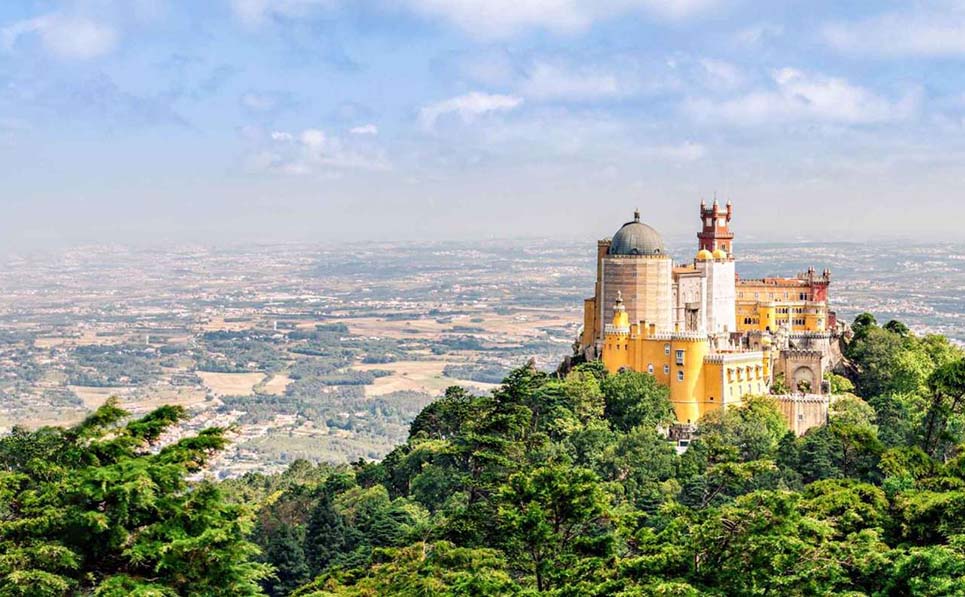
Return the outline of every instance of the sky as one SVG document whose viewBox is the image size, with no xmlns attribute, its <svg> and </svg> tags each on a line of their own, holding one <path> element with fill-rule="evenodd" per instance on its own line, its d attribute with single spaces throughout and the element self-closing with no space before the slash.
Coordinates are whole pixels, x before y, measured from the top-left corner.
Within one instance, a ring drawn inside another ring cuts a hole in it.
<svg viewBox="0 0 965 597">
<path fill-rule="evenodd" d="M 4 250 L 92 243 L 235 243 L 292 241 L 324 242 L 537 237 L 594 239 L 611 234 L 639 208 L 644 219 L 670 239 L 692 236 L 697 228 L 699 200 L 733 200 L 737 239 L 838 240 L 876 238 L 965 241 L 965 1 L 952 1 L 544 0 L 4 0 L 0 7 L 0 245 Z"/>
</svg>

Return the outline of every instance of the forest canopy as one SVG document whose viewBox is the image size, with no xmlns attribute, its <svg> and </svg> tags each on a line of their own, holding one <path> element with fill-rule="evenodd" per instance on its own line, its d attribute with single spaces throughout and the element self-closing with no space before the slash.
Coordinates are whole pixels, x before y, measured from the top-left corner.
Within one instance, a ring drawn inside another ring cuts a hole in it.
<svg viewBox="0 0 965 597">
<path fill-rule="evenodd" d="M 646 373 L 607 374 L 598 362 L 579 365 L 562 377 L 525 366 L 511 371 L 492 394 L 480 396 L 454 386 L 415 417 L 406 440 L 381 461 L 335 467 L 298 461 L 280 475 L 253 474 L 225 482 L 188 481 L 225 442 L 224 430 L 215 429 L 162 446 L 162 433 L 184 414 L 168 406 L 134 420 L 110 402 L 74 429 L 19 430 L 0 440 L 0 595 L 293 595 L 301 597 L 415 595 L 624 595 L 965 595 L 965 354 L 941 336 L 917 336 L 897 321 L 881 325 L 866 313 L 855 320 L 844 367 L 828 378 L 835 395 L 827 424 L 795 437 L 768 396 L 747 397 L 741 406 L 711 413 L 699 422 L 697 437 L 681 455 L 663 434 L 674 419 L 667 391 Z"/>
</svg>

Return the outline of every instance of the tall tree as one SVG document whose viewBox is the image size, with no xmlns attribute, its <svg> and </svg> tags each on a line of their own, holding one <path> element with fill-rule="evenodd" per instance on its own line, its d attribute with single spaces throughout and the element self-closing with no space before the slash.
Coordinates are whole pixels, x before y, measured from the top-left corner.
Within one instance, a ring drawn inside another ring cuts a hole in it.
<svg viewBox="0 0 965 597">
<path fill-rule="evenodd" d="M 312 574 L 317 575 L 324 571 L 337 556 L 344 551 L 347 541 L 346 537 L 347 531 L 344 519 L 340 513 L 335 510 L 333 492 L 331 487 L 324 487 L 320 490 L 318 500 L 309 517 L 304 540 L 304 552 Z"/>
<path fill-rule="evenodd" d="M 614 375 L 607 376 L 603 381 L 602 388 L 605 398 L 605 417 L 617 431 L 626 431 L 641 424 L 651 427 L 667 426 L 673 422 L 674 417 L 668 389 L 657 382 L 653 375 L 631 371 L 622 371 Z"/>
<path fill-rule="evenodd" d="M 612 534 L 608 508 L 608 499 L 597 478 L 591 471 L 560 466 L 538 468 L 530 472 L 513 475 L 500 492 L 499 518 L 502 531 L 502 544 L 514 563 L 534 578 L 537 591 L 544 591 L 580 580 L 579 571 L 585 569 L 580 560 L 584 558 L 602 558 L 609 554 L 612 542 Z"/>
<path fill-rule="evenodd" d="M 252 561 L 258 549 L 245 539 L 253 524 L 245 507 L 228 503 L 218 486 L 206 482 L 188 483 L 187 476 L 200 470 L 207 460 L 226 443 L 221 429 L 213 428 L 163 447 L 158 446 L 164 431 L 184 417 L 183 409 L 166 405 L 139 419 L 130 420 L 113 398 L 76 427 L 62 430 L 48 428 L 35 432 L 34 450 L 26 456 L 18 448 L 31 442 L 31 434 L 22 432 L 0 440 L 0 491 L 4 491 L 5 514 L 0 521 L 0 594 L 61 595 L 71 593 L 104 595 L 174 595 L 191 593 L 215 596 L 262 594 L 259 583 L 269 572 L 268 566 Z"/>
<path fill-rule="evenodd" d="M 929 405 L 923 437 L 923 449 L 930 455 L 945 459 L 952 445 L 963 438 L 949 434 L 949 422 L 965 415 L 965 358 L 949 363 L 937 369 L 928 379 L 928 386 L 932 397 Z"/>
<path fill-rule="evenodd" d="M 265 553 L 266 560 L 273 566 L 275 571 L 273 577 L 267 580 L 268 593 L 273 596 L 281 596 L 288 595 L 311 579 L 311 572 L 304 551 L 304 542 L 295 529 L 285 523 L 273 529 L 268 535 Z"/>
</svg>

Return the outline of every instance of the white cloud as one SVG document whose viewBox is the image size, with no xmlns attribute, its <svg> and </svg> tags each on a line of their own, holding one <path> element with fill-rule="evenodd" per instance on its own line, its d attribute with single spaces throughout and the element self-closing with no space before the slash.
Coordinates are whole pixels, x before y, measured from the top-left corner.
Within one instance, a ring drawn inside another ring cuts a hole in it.
<svg viewBox="0 0 965 597">
<path fill-rule="evenodd" d="M 706 148 L 703 144 L 688 141 L 677 145 L 667 145 L 650 147 L 644 149 L 644 153 L 649 156 L 667 159 L 673 161 L 691 162 L 696 161 L 704 157 L 707 153 Z"/>
<path fill-rule="evenodd" d="M 781 37 L 784 33 L 784 29 L 783 25 L 770 23 L 760 23 L 740 30 L 735 37 L 741 44 L 749 46 L 755 46 L 771 39 Z"/>
<path fill-rule="evenodd" d="M 513 110 L 523 103 L 523 99 L 515 96 L 474 92 L 455 97 L 425 106 L 420 110 L 419 119 L 421 124 L 427 128 L 432 128 L 440 117 L 449 114 L 455 113 L 465 122 L 470 122 L 480 116 L 493 112 L 501 112 Z"/>
<path fill-rule="evenodd" d="M 349 130 L 350 133 L 356 135 L 378 135 L 378 127 L 375 125 L 370 123 L 363 125 L 354 127 Z"/>
<path fill-rule="evenodd" d="M 243 109 L 253 116 L 260 118 L 268 118 L 277 116 L 282 113 L 295 107 L 298 104 L 291 94 L 286 92 L 266 91 L 253 91 L 244 92 L 240 97 L 239 101 Z"/>
<path fill-rule="evenodd" d="M 951 9 L 946 14 L 913 12 L 905 13 L 890 13 L 861 21 L 829 24 L 824 27 L 823 34 L 828 43 L 839 50 L 852 53 L 889 56 L 903 55 L 922 56 L 959 56 L 965 54 L 965 8 Z"/>
<path fill-rule="evenodd" d="M 111 51 L 117 43 L 117 34 L 112 27 L 86 18 L 65 16 L 58 13 L 52 13 L 31 19 L 20 21 L 0 29 L 0 46 L 10 52 L 22 38 L 29 36 L 37 36 L 45 50 L 59 58 L 85 60 L 103 55 Z"/>
<path fill-rule="evenodd" d="M 17 119 L 0 117 L 0 145 L 11 145 L 19 133 L 28 130 L 29 126 L 23 121 Z"/>
<path fill-rule="evenodd" d="M 699 62 L 709 79 L 708 83 L 711 88 L 718 87 L 731 88 L 739 86 L 743 81 L 744 78 L 742 72 L 734 65 L 724 61 L 704 58 L 699 61 Z"/>
<path fill-rule="evenodd" d="M 596 21 L 633 13 L 640 13 L 667 19 L 684 19 L 704 12 L 726 2 L 726 0 L 405 0 L 413 9 L 421 13 L 446 19 L 474 34 L 486 37 L 500 37 L 512 34 L 524 28 L 541 28 L 562 32 L 572 32 L 586 29 Z"/>
<path fill-rule="evenodd" d="M 574 109 L 551 104 L 535 107 L 519 117 L 494 119 L 481 126 L 470 127 L 460 131 L 457 143 L 428 144 L 413 168 L 422 175 L 456 176 L 456 172 L 464 170 L 495 172 L 502 168 L 552 172 L 557 177 L 572 177 L 576 171 L 582 185 L 592 178 L 599 178 L 613 165 L 620 176 L 639 177 L 641 167 L 658 171 L 671 167 L 688 167 L 704 160 L 710 151 L 697 140 L 679 136 L 666 127 L 644 125 L 601 110 Z"/>
<path fill-rule="evenodd" d="M 250 92 L 244 94 L 241 99 L 242 105 L 249 110 L 258 112 L 271 111 L 277 106 L 277 99 L 274 95 Z"/>
<path fill-rule="evenodd" d="M 481 54 L 457 58 L 457 65 L 462 74 L 481 84 L 492 87 L 504 86 L 512 82 L 517 75 L 517 66 L 515 56 L 505 48 L 497 49 L 489 48 Z"/>
<path fill-rule="evenodd" d="M 755 91 L 735 98 L 717 102 L 702 98 L 688 101 L 684 108 L 700 121 L 749 125 L 782 122 L 821 122 L 845 124 L 870 124 L 900 120 L 910 116 L 918 109 L 918 98 L 914 93 L 895 103 L 862 87 L 854 85 L 843 79 L 807 73 L 791 68 L 783 68 L 772 73 L 773 89 Z"/>
<path fill-rule="evenodd" d="M 444 19 L 479 37 L 505 37 L 527 28 L 545 29 L 557 32 L 575 32 L 585 30 L 595 22 L 629 14 L 647 15 L 658 19 L 679 20 L 693 17 L 736 0 L 396 0 L 396 2 L 375 2 L 387 6 L 400 5 L 422 15 Z M 230 0 L 235 16 L 248 26 L 256 26 L 274 17 L 297 18 L 307 16 L 319 9 L 329 9 L 352 4 L 352 0 Z"/>
<path fill-rule="evenodd" d="M 617 79 L 613 74 L 590 69 L 573 70 L 544 62 L 537 62 L 519 86 L 520 93 L 526 97 L 541 100 L 563 99 L 576 100 L 598 99 L 620 95 L 623 91 Z"/>
<path fill-rule="evenodd" d="M 309 14 L 312 10 L 320 8 L 329 8 L 339 4 L 338 0 L 231 0 L 231 4 L 236 17 L 244 23 L 251 26 L 257 26 L 272 17 L 301 17 Z"/>
<path fill-rule="evenodd" d="M 269 146 L 255 153 L 249 160 L 249 164 L 255 169 L 294 174 L 328 173 L 344 170 L 389 170 L 391 166 L 380 149 L 369 145 L 354 144 L 338 137 L 327 135 L 324 131 L 317 129 L 306 129 L 296 133 L 281 131 L 271 131 Z"/>
</svg>

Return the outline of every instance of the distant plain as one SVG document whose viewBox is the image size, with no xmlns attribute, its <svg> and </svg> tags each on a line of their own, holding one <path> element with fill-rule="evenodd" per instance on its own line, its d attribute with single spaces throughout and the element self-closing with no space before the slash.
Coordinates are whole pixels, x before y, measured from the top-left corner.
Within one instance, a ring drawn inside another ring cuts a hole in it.
<svg viewBox="0 0 965 597">
<path fill-rule="evenodd" d="M 135 413 L 166 403 L 185 404 L 193 415 L 184 430 L 217 423 L 236 429 L 236 440 L 219 465 L 223 474 L 237 474 L 255 466 L 282 466 L 294 457 L 338 461 L 378 457 L 405 437 L 408 423 L 421 407 L 454 383 L 485 393 L 510 369 L 533 357 L 539 367 L 551 371 L 569 351 L 582 321 L 582 300 L 593 293 L 594 241 L 525 240 L 466 243 L 381 243 L 361 245 L 265 245 L 224 248 L 181 246 L 151 250 L 102 245 L 57 252 L 8 255 L 0 263 L 0 426 L 74 423 L 112 394 Z M 811 266 L 832 271 L 831 302 L 839 317 L 848 320 L 865 310 L 882 320 L 901 319 L 918 333 L 939 333 L 965 343 L 965 243 L 911 244 L 897 241 L 872 243 L 737 243 L 738 272 L 742 277 L 791 276 Z M 692 258 L 690 242 L 670 246 L 678 262 Z"/>
</svg>

